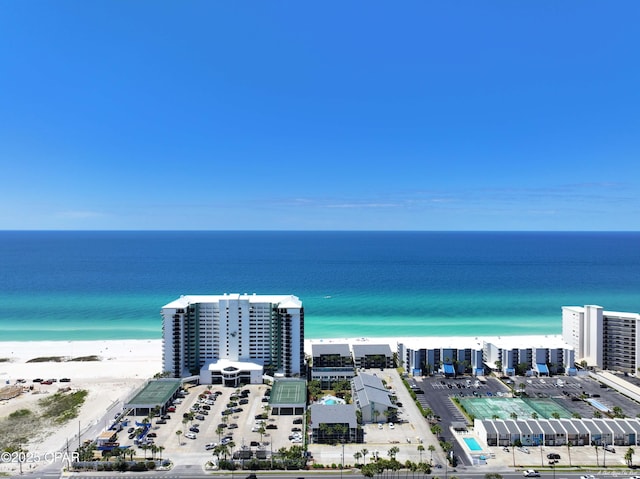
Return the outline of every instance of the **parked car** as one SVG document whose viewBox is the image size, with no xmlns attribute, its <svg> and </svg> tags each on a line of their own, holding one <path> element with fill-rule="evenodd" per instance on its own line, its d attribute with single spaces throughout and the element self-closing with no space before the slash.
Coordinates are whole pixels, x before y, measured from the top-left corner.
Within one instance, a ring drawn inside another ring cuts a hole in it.
<svg viewBox="0 0 640 479">
<path fill-rule="evenodd" d="M 198 437 L 195 434 L 191 433 L 186 433 L 184 436 L 189 439 L 195 440 Z"/>
<path fill-rule="evenodd" d="M 265 429 L 276 429 L 278 428 L 276 424 L 268 424 Z"/>
<path fill-rule="evenodd" d="M 549 453 L 548 455 L 547 453 L 547 458 L 550 459 L 558 460 L 562 457 L 559 454 L 555 453 Z"/>
<path fill-rule="evenodd" d="M 168 422 L 164 419 L 159 419 L 161 420 L 157 420 L 156 423 L 157 424 L 165 424 Z"/>
<path fill-rule="evenodd" d="M 71 379 L 69 378 L 62 378 L 58 381 L 61 382 L 71 382 Z"/>
<path fill-rule="evenodd" d="M 536 470 L 532 469 L 528 469 L 528 470 L 523 471 L 523 476 L 526 477 L 540 477 L 540 473 Z"/>
<path fill-rule="evenodd" d="M 201 414 L 199 414 L 195 416 L 195 419 L 203 421 L 204 419 L 205 421 L 205 416 Z"/>
</svg>

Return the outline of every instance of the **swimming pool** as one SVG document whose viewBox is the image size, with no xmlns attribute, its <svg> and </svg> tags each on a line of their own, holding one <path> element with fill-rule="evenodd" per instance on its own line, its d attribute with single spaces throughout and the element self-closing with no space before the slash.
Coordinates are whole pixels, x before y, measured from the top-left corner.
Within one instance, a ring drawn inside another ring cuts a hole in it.
<svg viewBox="0 0 640 479">
<path fill-rule="evenodd" d="M 463 439 L 467 446 L 471 451 L 480 451 L 483 449 L 482 448 L 475 438 L 463 438 Z"/>
<path fill-rule="evenodd" d="M 319 402 L 324 405 L 330 405 L 345 404 L 345 402 L 343 399 L 335 397 L 336 396 L 327 395 L 322 398 Z"/>
</svg>

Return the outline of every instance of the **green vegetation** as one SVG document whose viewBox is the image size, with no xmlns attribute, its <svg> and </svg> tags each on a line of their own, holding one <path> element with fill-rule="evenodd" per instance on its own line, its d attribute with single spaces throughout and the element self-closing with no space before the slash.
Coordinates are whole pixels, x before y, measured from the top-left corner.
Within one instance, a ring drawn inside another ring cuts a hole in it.
<svg viewBox="0 0 640 479">
<path fill-rule="evenodd" d="M 43 408 L 42 417 L 53 419 L 56 424 L 62 424 L 73 418 L 77 417 L 79 408 L 81 407 L 88 393 L 86 390 L 79 390 L 79 391 L 68 393 L 63 393 L 59 392 L 43 399 L 39 400 L 38 403 Z"/>
<path fill-rule="evenodd" d="M 31 410 L 25 409 L 21 409 L 15 411 L 9 415 L 9 419 L 18 419 L 27 417 L 33 414 Z"/>
<path fill-rule="evenodd" d="M 96 361 L 100 361 L 102 359 L 98 356 L 94 355 L 89 355 L 91 356 L 83 356 L 70 359 L 69 361 L 80 362 Z"/>
<path fill-rule="evenodd" d="M 63 362 L 66 360 L 65 357 L 61 356 L 52 356 L 48 357 L 39 357 L 28 360 L 27 363 L 31 363 L 50 362 Z"/>
<path fill-rule="evenodd" d="M 0 420 L 0 451 L 8 451 L 28 442 L 29 439 L 43 432 L 53 424 L 60 425 L 77 416 L 78 412 L 86 397 L 87 391 L 81 390 L 71 393 L 56 393 L 37 402 L 42 410 L 36 412 L 26 409 L 19 409 Z"/>
</svg>

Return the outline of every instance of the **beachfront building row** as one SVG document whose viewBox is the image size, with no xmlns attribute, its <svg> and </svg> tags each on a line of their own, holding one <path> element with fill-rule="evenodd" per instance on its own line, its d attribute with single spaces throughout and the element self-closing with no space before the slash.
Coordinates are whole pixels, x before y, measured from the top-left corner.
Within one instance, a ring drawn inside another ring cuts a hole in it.
<svg viewBox="0 0 640 479">
<path fill-rule="evenodd" d="M 334 382 L 345 380 L 350 381 L 355 375 L 356 369 L 369 368 L 389 368 L 394 367 L 394 356 L 388 344 L 361 344 L 357 343 L 352 346 L 346 343 L 322 343 L 311 343 L 311 358 L 310 379 L 320 381 L 322 388 L 329 389 Z"/>
<path fill-rule="evenodd" d="M 628 373 L 636 373 L 640 367 L 640 314 L 635 313 L 604 311 L 601 306 L 593 305 L 587 305 L 583 307 L 562 307 L 562 333 L 564 341 L 571 345 L 575 351 L 576 361 L 591 367 Z"/>
<path fill-rule="evenodd" d="M 404 362 L 406 370 L 416 375 L 427 375 L 438 372 L 448 376 L 463 374 L 484 375 L 486 371 L 497 371 L 509 375 L 519 374 L 536 375 L 545 375 L 568 372 L 574 365 L 573 349 L 557 336 L 536 336 L 514 337 L 507 336 L 503 337 L 473 338 L 431 338 L 425 341 L 398 344 L 398 355 Z"/>
<path fill-rule="evenodd" d="M 564 341 L 562 337 L 549 335 L 550 336 L 530 336 L 525 341 L 517 337 L 504 337 L 483 341 L 483 358 L 485 365 L 490 369 L 500 371 L 507 375 L 549 376 L 551 374 L 571 374 L 575 372 L 574 363 L 574 349 Z"/>
<path fill-rule="evenodd" d="M 573 446 L 634 446 L 640 444 L 640 419 L 634 418 L 616 419 L 543 419 L 485 420 L 475 419 L 474 424 L 474 432 L 489 447 L 497 446 L 504 447 L 519 443 L 525 446 L 561 446 L 569 444 Z"/>
<path fill-rule="evenodd" d="M 262 383 L 263 373 L 288 377 L 297 377 L 304 373 L 304 310 L 301 301 L 294 295 L 225 294 L 219 295 L 196 295 L 182 296 L 163 307 L 161 313 L 163 320 L 163 369 L 174 377 L 199 376 L 200 383 L 236 386 L 245 383 Z"/>
</svg>

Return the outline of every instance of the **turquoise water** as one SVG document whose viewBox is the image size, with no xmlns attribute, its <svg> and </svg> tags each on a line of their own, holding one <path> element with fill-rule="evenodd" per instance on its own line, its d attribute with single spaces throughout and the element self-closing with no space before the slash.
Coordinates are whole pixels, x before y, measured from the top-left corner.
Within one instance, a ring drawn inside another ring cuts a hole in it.
<svg viewBox="0 0 640 479">
<path fill-rule="evenodd" d="M 471 451 L 480 451 L 483 449 L 482 448 L 475 438 L 463 438 L 463 439 L 467 446 Z"/>
<path fill-rule="evenodd" d="M 410 336 L 465 336 L 561 333 L 561 306 L 568 305 L 600 304 L 607 310 L 639 312 L 640 308 L 640 233 L 309 232 L 0 232 L 0 301 L 4 306 L 0 321 L 2 340 L 160 338 L 161 330 L 160 308 L 183 294 L 220 294 L 226 292 L 268 294 L 292 293 L 301 298 L 305 308 L 305 332 L 306 338 Z"/>
</svg>

